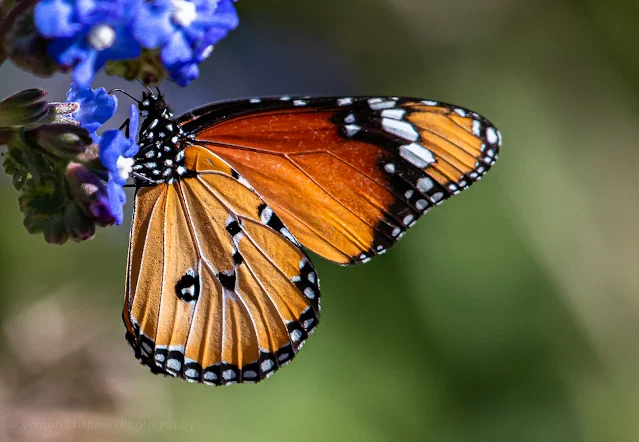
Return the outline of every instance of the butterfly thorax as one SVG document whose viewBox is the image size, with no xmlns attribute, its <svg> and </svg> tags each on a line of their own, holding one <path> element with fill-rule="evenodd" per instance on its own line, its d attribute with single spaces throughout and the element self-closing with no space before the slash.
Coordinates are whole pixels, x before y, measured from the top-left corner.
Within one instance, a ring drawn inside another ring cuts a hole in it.
<svg viewBox="0 0 639 442">
<path fill-rule="evenodd" d="M 185 136 L 184 132 L 174 119 L 174 114 L 164 101 L 162 96 L 145 92 L 139 106 L 140 113 L 143 119 L 140 127 L 139 138 L 140 152 L 136 155 L 133 169 L 136 180 L 139 184 L 157 184 L 171 181 L 178 178 L 187 172 L 184 163 L 184 142 Z"/>
</svg>

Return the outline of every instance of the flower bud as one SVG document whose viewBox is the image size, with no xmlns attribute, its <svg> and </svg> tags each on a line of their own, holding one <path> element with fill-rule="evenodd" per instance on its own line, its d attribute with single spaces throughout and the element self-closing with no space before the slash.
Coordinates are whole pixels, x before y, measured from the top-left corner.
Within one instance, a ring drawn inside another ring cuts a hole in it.
<svg viewBox="0 0 639 442">
<path fill-rule="evenodd" d="M 61 245 L 65 243 L 69 238 L 69 234 L 66 229 L 65 225 L 64 216 L 56 216 L 48 219 L 44 225 L 43 233 L 46 242 L 50 244 Z"/>
<path fill-rule="evenodd" d="M 66 230 L 70 236 L 70 239 L 76 242 L 92 239 L 96 231 L 95 223 L 86 216 L 77 205 L 73 203 L 70 203 L 66 205 L 64 213 L 64 222 Z"/>
<path fill-rule="evenodd" d="M 35 123 L 45 117 L 48 112 L 48 105 L 46 101 L 42 100 L 46 92 L 40 89 L 28 89 L 16 93 L 0 101 L 0 127 L 17 127 Z"/>
<path fill-rule="evenodd" d="M 80 109 L 80 104 L 75 102 L 49 102 L 48 112 L 41 122 L 42 123 L 48 123 L 69 124 L 77 126 L 81 124 L 71 115 Z"/>
<path fill-rule="evenodd" d="M 91 138 L 86 130 L 78 126 L 67 124 L 44 124 L 35 128 L 24 131 L 24 139 L 31 145 L 35 145 L 54 155 L 63 158 L 73 158 L 83 153 L 92 142 Z"/>
<path fill-rule="evenodd" d="M 96 175 L 82 164 L 71 162 L 67 168 L 66 175 L 69 191 L 73 199 L 78 206 L 87 217 L 103 227 L 111 225 L 116 221 L 108 203 L 108 196 L 106 187 L 103 181 Z"/>
</svg>

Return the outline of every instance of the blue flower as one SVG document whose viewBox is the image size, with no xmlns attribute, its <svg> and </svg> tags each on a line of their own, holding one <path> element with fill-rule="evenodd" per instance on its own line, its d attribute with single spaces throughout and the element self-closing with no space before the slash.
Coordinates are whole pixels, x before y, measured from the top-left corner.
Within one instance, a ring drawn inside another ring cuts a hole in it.
<svg viewBox="0 0 639 442">
<path fill-rule="evenodd" d="M 238 17 L 232 0 L 153 0 L 142 5 L 133 24 L 133 32 L 137 40 L 148 49 L 159 48 L 162 61 L 173 80 L 183 87 L 199 75 L 198 64 L 209 56 L 214 45 L 238 25 Z"/>
<path fill-rule="evenodd" d="M 138 109 L 135 105 L 131 105 L 130 110 L 130 115 L 129 130 L 130 136 L 127 138 L 121 131 L 116 129 L 105 131 L 100 140 L 99 145 L 100 160 L 108 172 L 107 192 L 110 210 L 115 218 L 115 224 L 120 225 L 123 220 L 123 206 L 126 201 L 126 194 L 123 188 L 132 170 L 134 162 L 133 157 L 139 152 L 139 147 L 135 140 L 137 134 L 139 121 Z"/>
<path fill-rule="evenodd" d="M 73 68 L 73 79 L 80 89 L 88 87 L 91 83 L 96 72 L 109 60 L 118 60 L 136 58 L 141 50 L 131 31 L 131 23 L 143 0 L 41 0 L 35 7 L 34 20 L 40 34 L 51 40 L 48 45 L 49 55 L 59 64 Z"/>
<path fill-rule="evenodd" d="M 83 89 L 78 88 L 74 83 L 67 93 L 67 102 L 79 103 L 79 109 L 71 115 L 77 122 L 88 131 L 96 143 L 100 142 L 96 132 L 100 126 L 112 117 L 116 110 L 118 102 L 116 97 L 107 93 L 104 88 L 92 89 L 88 87 Z"/>
</svg>

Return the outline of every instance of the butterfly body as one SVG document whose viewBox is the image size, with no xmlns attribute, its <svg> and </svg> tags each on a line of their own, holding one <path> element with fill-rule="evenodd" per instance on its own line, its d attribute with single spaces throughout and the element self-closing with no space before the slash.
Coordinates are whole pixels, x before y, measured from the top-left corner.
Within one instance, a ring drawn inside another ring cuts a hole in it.
<svg viewBox="0 0 639 442">
<path fill-rule="evenodd" d="M 328 259 L 343 265 L 364 263 L 391 247 L 420 216 L 481 178 L 495 161 L 502 138 L 492 124 L 472 111 L 440 103 L 399 97 L 281 98 L 241 100 L 204 106 L 175 118 L 159 96 L 145 93 L 141 108 L 145 116 L 139 136 L 141 148 L 133 166 L 138 187 L 129 254 L 124 317 L 128 340 L 140 360 L 155 372 L 214 385 L 260 381 L 291 360 L 319 322 L 319 279 L 301 245 Z"/>
<path fill-rule="evenodd" d="M 184 176 L 186 172 L 184 165 L 184 132 L 179 124 L 175 120 L 172 110 L 167 106 L 161 96 L 156 96 L 150 93 L 144 93 L 139 108 L 144 118 L 141 124 L 139 138 L 142 151 L 136 156 L 133 168 L 138 184 L 158 184 Z"/>
</svg>

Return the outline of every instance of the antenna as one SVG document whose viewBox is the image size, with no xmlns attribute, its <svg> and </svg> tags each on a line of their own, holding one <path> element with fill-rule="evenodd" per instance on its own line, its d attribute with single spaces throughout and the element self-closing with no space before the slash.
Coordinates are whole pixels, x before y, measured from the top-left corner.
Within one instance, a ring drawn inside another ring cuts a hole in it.
<svg viewBox="0 0 639 442">
<path fill-rule="evenodd" d="M 119 88 L 114 88 L 108 92 L 108 94 L 112 94 L 114 92 L 118 92 L 123 94 L 127 96 L 139 104 L 140 104 L 140 101 L 125 91 Z"/>
<path fill-rule="evenodd" d="M 149 93 L 153 96 L 155 95 L 153 91 L 138 78 L 136 78 L 136 82 L 137 81 L 145 88 L 146 88 Z M 159 93 L 159 90 L 158 91 Z"/>
</svg>

